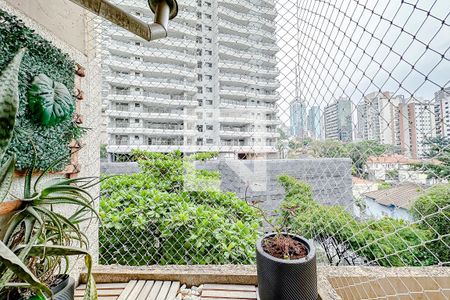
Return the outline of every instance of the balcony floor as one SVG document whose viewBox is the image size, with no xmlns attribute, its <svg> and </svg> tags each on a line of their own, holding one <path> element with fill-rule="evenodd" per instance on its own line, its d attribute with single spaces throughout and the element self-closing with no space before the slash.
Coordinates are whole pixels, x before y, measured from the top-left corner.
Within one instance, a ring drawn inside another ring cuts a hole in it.
<svg viewBox="0 0 450 300">
<path fill-rule="evenodd" d="M 148 266 L 136 267 L 114 266 L 96 266 L 93 270 L 93 275 L 96 281 L 99 292 L 99 300 L 121 300 L 142 299 L 173 300 L 178 298 L 166 298 L 169 288 L 178 289 L 184 283 L 187 287 L 204 285 L 199 299 L 222 300 L 232 299 L 239 300 L 255 300 L 257 296 L 256 290 L 257 279 L 255 266 L 231 265 L 202 265 L 180 266 L 173 265 L 171 266 Z M 397 299 L 450 299 L 450 267 L 415 267 L 393 268 L 354 266 L 331 267 L 318 265 L 318 279 L 319 299 L 326 300 Z M 134 292 L 135 288 L 141 288 L 135 292 L 139 296 L 145 286 L 154 286 L 157 282 L 158 294 L 162 292 L 159 290 L 166 286 L 161 296 L 147 297 L 151 290 L 144 291 L 142 298 L 138 298 Z M 122 297 L 122 293 L 127 289 L 132 289 L 133 297 Z M 77 300 L 80 299 L 84 285 L 80 285 Z M 80 282 L 85 282 L 87 274 L 82 274 Z"/>
</svg>

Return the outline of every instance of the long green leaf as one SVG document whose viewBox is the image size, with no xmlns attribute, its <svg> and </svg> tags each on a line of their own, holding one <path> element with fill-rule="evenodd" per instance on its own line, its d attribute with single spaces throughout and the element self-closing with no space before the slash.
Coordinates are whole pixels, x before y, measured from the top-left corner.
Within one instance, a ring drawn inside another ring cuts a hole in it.
<svg viewBox="0 0 450 300">
<path fill-rule="evenodd" d="M 81 255 L 85 255 L 85 263 L 87 270 L 87 285 L 85 290 L 85 294 L 83 300 L 97 300 L 98 298 L 94 280 L 92 274 L 92 258 L 90 254 L 87 250 L 75 247 L 64 246 L 52 245 L 35 245 L 29 250 L 29 255 L 34 256 L 40 256 L 44 254 L 47 256 L 66 256 Z"/>
<path fill-rule="evenodd" d="M 78 205 L 83 207 L 89 210 L 93 213 L 99 218 L 99 216 L 96 210 L 89 204 L 76 198 L 64 197 L 46 197 L 42 202 L 42 204 L 49 204 L 47 205 L 56 204 L 69 204 Z"/>
<path fill-rule="evenodd" d="M 7 245 L 11 244 L 10 243 L 10 240 L 13 234 L 18 228 L 18 227 L 26 216 L 26 215 L 22 210 L 14 215 L 13 215 L 9 221 L 8 226 L 8 227 L 3 238 L 3 242 Z"/>
<path fill-rule="evenodd" d="M 24 54 L 26 50 L 22 48 L 15 56 L 13 59 L 3 71 L 0 76 L 0 161 L 3 158 L 12 137 L 13 130 L 15 123 L 19 100 L 18 81 L 19 68 Z"/>
<path fill-rule="evenodd" d="M 38 280 L 35 276 L 24 264 L 4 243 L 0 241 L 0 260 L 2 264 L 6 265 L 8 269 L 12 270 L 16 276 L 27 283 L 32 287 L 37 290 L 45 291 L 44 292 L 49 295 L 53 295 L 50 289 Z M 5 288 L 7 281 L 1 277 L 0 282 L 0 290 Z"/>
<path fill-rule="evenodd" d="M 16 163 L 15 155 L 12 155 L 8 160 L 0 169 L 0 203 L 4 201 L 9 191 L 10 187 L 12 183 L 14 172 L 15 163 Z"/>
<path fill-rule="evenodd" d="M 64 233 L 61 222 L 60 221 L 57 217 L 54 216 L 53 212 L 42 206 L 35 206 L 35 209 L 40 212 L 47 216 L 48 216 L 54 225 L 56 226 L 59 237 L 59 243 L 62 243 L 63 239 Z"/>
</svg>

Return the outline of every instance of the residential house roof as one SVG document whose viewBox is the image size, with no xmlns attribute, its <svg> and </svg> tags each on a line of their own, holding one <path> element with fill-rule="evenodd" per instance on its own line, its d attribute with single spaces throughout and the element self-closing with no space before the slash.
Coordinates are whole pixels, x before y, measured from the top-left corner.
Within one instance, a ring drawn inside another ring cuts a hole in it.
<svg viewBox="0 0 450 300">
<path fill-rule="evenodd" d="M 369 156 L 367 160 L 368 165 L 369 164 L 385 163 L 390 163 L 395 164 L 393 163 L 402 164 L 408 164 L 417 162 L 418 161 L 405 157 L 407 156 L 397 154 L 393 154 L 391 155 L 373 156 Z"/>
<path fill-rule="evenodd" d="M 369 192 L 362 194 L 365 196 L 372 199 L 378 203 L 385 206 L 389 206 L 393 205 L 400 208 L 409 209 L 417 198 L 423 193 L 425 189 L 424 186 L 413 183 L 404 183 L 402 184 L 388 189 Z"/>
</svg>

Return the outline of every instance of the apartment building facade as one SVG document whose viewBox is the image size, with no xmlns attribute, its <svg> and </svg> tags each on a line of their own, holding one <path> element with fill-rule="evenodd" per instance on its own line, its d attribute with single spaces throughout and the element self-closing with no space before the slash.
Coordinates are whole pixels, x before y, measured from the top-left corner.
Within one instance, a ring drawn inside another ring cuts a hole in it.
<svg viewBox="0 0 450 300">
<path fill-rule="evenodd" d="M 382 144 L 395 146 L 394 150 L 410 158 L 423 158 L 430 147 L 425 144 L 426 140 L 436 136 L 435 111 L 434 103 L 427 101 L 422 98 L 412 98 L 406 99 L 401 95 L 394 95 L 389 92 L 375 92 L 365 96 L 361 102 L 357 105 L 358 123 L 358 137 L 363 140 L 374 140 Z"/>
<path fill-rule="evenodd" d="M 441 137 L 450 138 L 450 87 L 447 87 L 435 93 L 435 104 L 434 102 L 435 112 L 436 135 Z"/>
<path fill-rule="evenodd" d="M 333 103 L 325 107 L 324 112 L 324 121 L 325 139 L 331 139 L 340 140 L 344 142 L 349 142 L 353 140 L 352 115 L 352 109 L 353 105 L 350 99 L 342 97 Z"/>
<path fill-rule="evenodd" d="M 279 123 L 276 113 L 276 101 L 280 98 L 276 90 L 279 86 L 275 55 L 278 50 L 275 38 L 275 22 L 276 12 L 272 0 L 262 0 L 257 3 L 248 1 L 231 1 L 187 0 L 179 3 L 179 14 L 169 25 L 169 38 L 148 42 L 115 27 L 104 25 L 103 56 L 103 75 L 104 79 L 103 94 L 107 124 L 106 131 L 108 139 L 107 151 L 113 162 L 118 156 L 130 154 L 131 149 L 143 149 L 158 152 L 167 152 L 178 149 L 186 153 L 209 151 L 219 151 L 222 156 L 240 158 L 276 156 L 277 127 Z M 137 17 L 147 21 L 153 18 L 145 0 L 122 0 L 119 4 Z"/>
<path fill-rule="evenodd" d="M 389 92 L 374 92 L 366 95 L 364 97 L 357 107 L 358 121 L 358 136 L 364 140 L 373 140 L 383 144 L 396 145 L 396 129 L 395 118 L 399 104 L 403 102 L 404 100 L 403 96 L 399 95 L 394 95 Z"/>
</svg>

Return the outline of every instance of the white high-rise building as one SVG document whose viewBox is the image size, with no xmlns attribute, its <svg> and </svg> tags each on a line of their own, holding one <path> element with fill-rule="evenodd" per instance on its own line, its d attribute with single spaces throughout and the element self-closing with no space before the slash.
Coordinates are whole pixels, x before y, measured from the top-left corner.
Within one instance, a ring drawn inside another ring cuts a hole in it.
<svg viewBox="0 0 450 300">
<path fill-rule="evenodd" d="M 446 138 L 450 138 L 450 87 L 447 87 L 435 93 L 435 114 L 436 132 L 437 136 L 445 137 Z"/>
<path fill-rule="evenodd" d="M 279 86 L 275 55 L 278 50 L 275 38 L 275 22 L 276 12 L 273 0 L 240 1 L 234 0 L 219 1 L 203 0 L 189 0 L 179 2 L 179 15 L 170 22 L 168 38 L 149 42 L 116 27 L 105 27 L 103 45 L 103 67 L 104 80 L 103 93 L 106 108 L 108 145 L 107 150 L 112 160 L 123 154 L 128 154 L 132 148 L 161 152 L 167 152 L 178 149 L 186 153 L 202 151 L 218 151 L 224 156 L 240 158 L 276 156 L 276 142 L 279 135 L 276 129 L 279 124 L 274 103 L 280 98 L 276 90 Z M 126 10 L 146 21 L 154 19 L 146 0 L 119 0 L 119 4 Z"/>
<path fill-rule="evenodd" d="M 374 92 L 364 96 L 363 100 L 359 103 L 357 108 L 358 118 L 358 130 L 357 134 L 360 139 L 367 140 L 373 140 L 383 144 L 396 145 L 396 129 L 395 118 L 398 105 L 403 102 L 403 95 L 395 96 L 388 92 Z"/>
</svg>

